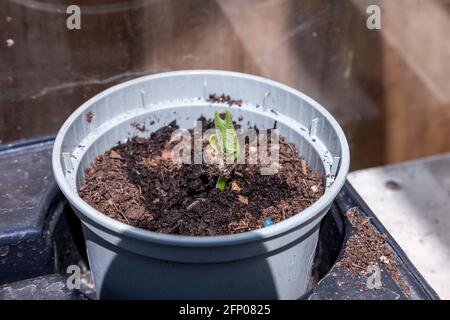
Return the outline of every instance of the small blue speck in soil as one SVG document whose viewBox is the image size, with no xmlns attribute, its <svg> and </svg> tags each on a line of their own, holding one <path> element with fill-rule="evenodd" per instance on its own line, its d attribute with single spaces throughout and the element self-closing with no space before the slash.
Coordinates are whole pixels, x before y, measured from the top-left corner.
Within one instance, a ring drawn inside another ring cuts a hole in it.
<svg viewBox="0 0 450 320">
<path fill-rule="evenodd" d="M 269 219 L 265 219 L 264 221 L 264 225 L 265 227 L 273 225 L 273 221 L 272 220 L 268 218 Z"/>
</svg>

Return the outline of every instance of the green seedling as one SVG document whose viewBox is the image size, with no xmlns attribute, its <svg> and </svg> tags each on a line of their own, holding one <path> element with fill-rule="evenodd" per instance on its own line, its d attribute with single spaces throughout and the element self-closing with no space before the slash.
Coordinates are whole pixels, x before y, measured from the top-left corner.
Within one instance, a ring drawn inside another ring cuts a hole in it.
<svg viewBox="0 0 450 320">
<path fill-rule="evenodd" d="M 225 119 L 221 118 L 219 113 L 216 111 L 214 115 L 215 129 L 216 133 L 211 135 L 209 139 L 209 142 L 216 152 L 220 154 L 226 162 L 228 164 L 234 163 L 239 156 L 240 150 L 237 136 L 230 113 L 227 110 L 225 113 Z M 216 183 L 216 188 L 224 191 L 226 183 L 227 179 L 226 176 L 220 176 Z"/>
</svg>

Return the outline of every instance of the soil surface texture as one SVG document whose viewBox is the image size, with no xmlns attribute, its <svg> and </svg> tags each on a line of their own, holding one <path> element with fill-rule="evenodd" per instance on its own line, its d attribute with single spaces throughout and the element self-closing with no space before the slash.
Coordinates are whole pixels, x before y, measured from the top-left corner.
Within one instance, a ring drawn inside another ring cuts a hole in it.
<svg viewBox="0 0 450 320">
<path fill-rule="evenodd" d="M 171 152 L 174 143 L 171 139 L 172 133 L 178 128 L 175 122 L 169 125 L 153 132 L 149 138 L 134 137 L 97 157 L 86 171 L 85 180 L 79 191 L 80 196 L 89 204 L 101 212 L 117 220 L 140 228 L 163 233 L 196 236 L 209 236 L 239 233 L 265 227 L 264 221 L 269 218 L 274 224 L 295 215 L 310 206 L 322 196 L 324 189 L 321 174 L 310 170 L 306 160 L 298 155 L 295 147 L 280 136 L 278 173 L 271 175 L 260 175 L 261 164 L 235 164 L 230 172 L 225 190 L 221 191 L 214 188 L 219 174 L 208 164 L 176 164 L 171 159 Z M 201 119 L 204 123 L 204 130 L 213 127 L 212 122 Z"/>
</svg>

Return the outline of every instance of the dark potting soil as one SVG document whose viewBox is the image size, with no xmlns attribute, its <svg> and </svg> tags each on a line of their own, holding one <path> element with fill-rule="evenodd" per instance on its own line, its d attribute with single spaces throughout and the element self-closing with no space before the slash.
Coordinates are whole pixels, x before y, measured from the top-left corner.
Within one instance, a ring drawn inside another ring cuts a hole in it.
<svg viewBox="0 0 450 320">
<path fill-rule="evenodd" d="M 90 124 L 91 124 L 94 118 L 94 113 L 90 111 L 86 113 L 85 118 L 86 116 L 86 121 Z"/>
<path fill-rule="evenodd" d="M 235 105 L 234 104 L 240 107 L 242 106 L 243 100 L 241 99 L 233 99 L 228 95 L 223 94 L 219 95 L 215 94 L 210 94 L 207 100 L 208 102 L 221 103 L 226 103 L 231 106 L 231 105 Z"/>
<path fill-rule="evenodd" d="M 224 192 L 214 188 L 219 174 L 207 164 L 177 164 L 171 161 L 171 136 L 177 126 L 174 122 L 151 134 L 149 139 L 134 137 L 120 144 L 96 158 L 91 167 L 86 170 L 85 182 L 80 189 L 79 194 L 86 202 L 101 212 L 117 220 L 141 228 L 157 232 L 182 235 L 205 236 L 234 234 L 264 227 L 264 219 L 271 219 L 274 224 L 288 218 L 302 211 L 320 198 L 324 191 L 321 174 L 310 170 L 306 160 L 298 156 L 294 146 L 287 143 L 281 136 L 279 154 L 280 159 L 278 173 L 271 175 L 260 175 L 260 164 L 238 164 L 233 167 Z M 202 119 L 205 124 L 204 129 L 211 128 L 213 124 Z"/>
</svg>

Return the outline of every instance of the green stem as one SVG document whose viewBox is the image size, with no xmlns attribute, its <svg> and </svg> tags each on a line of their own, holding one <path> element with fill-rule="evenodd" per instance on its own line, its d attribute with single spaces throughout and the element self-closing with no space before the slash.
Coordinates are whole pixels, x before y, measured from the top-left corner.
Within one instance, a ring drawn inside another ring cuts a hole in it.
<svg viewBox="0 0 450 320">
<path fill-rule="evenodd" d="M 219 177 L 216 183 L 216 188 L 222 191 L 225 189 L 227 179 L 224 177 Z"/>
</svg>

